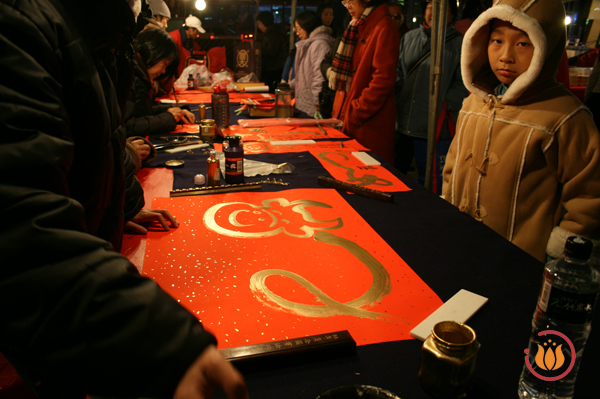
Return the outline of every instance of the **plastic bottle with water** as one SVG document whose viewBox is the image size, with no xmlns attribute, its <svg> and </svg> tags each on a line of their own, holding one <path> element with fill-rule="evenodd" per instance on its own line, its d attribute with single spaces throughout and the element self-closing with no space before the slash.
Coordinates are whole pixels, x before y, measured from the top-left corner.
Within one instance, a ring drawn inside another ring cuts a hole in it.
<svg viewBox="0 0 600 399">
<path fill-rule="evenodd" d="M 524 352 L 528 355 L 519 381 L 518 392 L 520 398 L 551 399 L 565 399 L 573 397 L 576 378 L 586 342 L 591 330 L 591 322 L 593 311 L 600 288 L 600 273 L 594 259 L 590 260 L 593 245 L 591 241 L 581 237 L 568 237 L 565 247 L 564 257 L 548 262 L 545 267 L 542 288 L 532 323 L 533 329 L 528 349 Z"/>
</svg>

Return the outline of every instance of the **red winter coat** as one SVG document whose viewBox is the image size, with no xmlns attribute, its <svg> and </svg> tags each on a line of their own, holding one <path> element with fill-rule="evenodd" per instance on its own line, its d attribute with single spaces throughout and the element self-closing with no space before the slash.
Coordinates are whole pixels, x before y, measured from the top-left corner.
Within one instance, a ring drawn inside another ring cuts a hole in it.
<svg viewBox="0 0 600 399">
<path fill-rule="evenodd" d="M 193 44 L 193 52 L 200 52 L 201 50 L 200 46 L 196 42 L 192 40 L 187 38 L 184 27 L 180 28 L 180 29 L 169 32 L 169 34 L 173 39 L 177 45 L 179 51 L 180 57 L 180 61 L 177 72 L 178 76 L 181 76 L 181 74 L 187 65 L 188 59 L 192 57 L 190 50 L 185 46 L 190 47 L 190 40 Z"/>
<path fill-rule="evenodd" d="M 354 72 L 349 92 L 337 91 L 333 109 L 333 117 L 343 121 L 343 132 L 356 139 L 363 145 L 382 156 L 388 163 L 393 164 L 395 121 L 396 116 L 395 97 L 396 67 L 399 54 L 399 34 L 389 13 L 388 6 L 384 4 L 372 11 L 359 28 L 358 41 L 354 50 L 352 63 Z"/>
</svg>

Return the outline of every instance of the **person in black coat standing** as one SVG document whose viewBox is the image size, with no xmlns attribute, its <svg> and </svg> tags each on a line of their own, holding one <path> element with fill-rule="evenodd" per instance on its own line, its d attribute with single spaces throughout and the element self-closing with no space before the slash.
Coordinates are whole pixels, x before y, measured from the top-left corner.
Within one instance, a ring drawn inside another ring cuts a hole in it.
<svg viewBox="0 0 600 399">
<path fill-rule="evenodd" d="M 273 92 L 277 84 L 281 79 L 288 52 L 288 43 L 289 39 L 279 26 L 275 25 L 273 14 L 269 11 L 262 11 L 257 16 L 256 20 L 258 29 L 263 33 L 261 45 L 261 80 L 270 87 L 270 92 Z"/>
<path fill-rule="evenodd" d="M 247 398 L 243 379 L 215 348 L 216 340 L 197 319 L 152 281 L 141 276 L 130 262 L 112 249 L 122 240 L 125 182 L 123 137 L 118 133 L 131 80 L 131 37 L 135 29 L 135 15 L 126 0 L 105 0 L 101 2 L 83 2 L 79 0 L 0 0 L 0 110 L 0 302 L 4 304 L 0 321 L 0 350 L 22 377 L 32 385 L 41 398 L 84 398 L 88 395 L 201 398 L 216 385 L 222 385 L 232 399 Z"/>
</svg>

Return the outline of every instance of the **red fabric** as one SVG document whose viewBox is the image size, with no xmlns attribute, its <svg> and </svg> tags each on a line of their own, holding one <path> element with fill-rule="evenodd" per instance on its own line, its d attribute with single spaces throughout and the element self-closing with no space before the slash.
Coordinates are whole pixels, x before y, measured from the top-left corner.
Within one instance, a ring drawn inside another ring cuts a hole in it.
<svg viewBox="0 0 600 399">
<path fill-rule="evenodd" d="M 444 101 L 443 109 L 438 119 L 436 131 L 436 143 L 439 143 L 444 120 L 445 120 L 446 112 L 448 115 L 448 126 L 450 134 L 452 140 L 455 136 L 455 124 L 454 124 L 451 112 L 447 111 L 447 101 Z M 434 162 L 433 171 L 434 169 L 432 186 L 436 189 L 436 193 L 441 195 L 441 191 L 440 193 L 437 192 L 438 180 L 437 181 L 438 174 L 434 171 L 438 171 L 438 155 L 434 156 Z"/>
<path fill-rule="evenodd" d="M 179 30 L 175 30 L 168 33 L 173 39 L 177 45 L 179 51 L 180 57 L 180 61 L 177 72 L 179 77 L 187 65 L 188 59 L 192 57 L 192 53 L 184 47 L 182 42 L 181 31 Z M 194 48 L 194 53 L 202 51 L 200 47 L 196 42 L 193 42 Z"/>
<path fill-rule="evenodd" d="M 381 5 L 370 14 L 363 25 L 359 26 L 359 38 L 353 56 L 353 67 L 355 71 L 349 92 L 338 91 L 334 102 L 333 117 L 344 121 L 343 132 L 356 139 L 362 144 L 380 155 L 389 163 L 393 164 L 393 155 L 396 113 L 395 98 L 396 66 L 399 54 L 399 36 L 398 31 L 390 16 L 387 5 Z"/>
<path fill-rule="evenodd" d="M 209 49 L 207 53 L 207 66 L 210 72 L 214 74 L 219 72 L 223 69 L 227 68 L 226 61 L 226 47 L 214 47 Z"/>
<path fill-rule="evenodd" d="M 583 54 L 577 59 L 573 65 L 573 66 L 580 67 L 587 67 L 592 68 L 594 65 L 596 59 L 600 50 L 600 48 L 596 47 Z"/>
</svg>

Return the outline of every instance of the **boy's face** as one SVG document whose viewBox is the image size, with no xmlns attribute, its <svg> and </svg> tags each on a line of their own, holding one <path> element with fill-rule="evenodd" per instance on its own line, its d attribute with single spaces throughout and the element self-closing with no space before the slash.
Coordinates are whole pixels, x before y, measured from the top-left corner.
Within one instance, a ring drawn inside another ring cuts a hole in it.
<svg viewBox="0 0 600 399">
<path fill-rule="evenodd" d="M 527 70 L 531 62 L 534 50 L 534 47 L 526 33 L 516 28 L 508 22 L 497 20 L 492 23 L 492 30 L 488 47 L 488 57 L 491 68 L 497 78 L 504 84 L 509 85 L 519 76 Z"/>
</svg>

